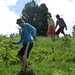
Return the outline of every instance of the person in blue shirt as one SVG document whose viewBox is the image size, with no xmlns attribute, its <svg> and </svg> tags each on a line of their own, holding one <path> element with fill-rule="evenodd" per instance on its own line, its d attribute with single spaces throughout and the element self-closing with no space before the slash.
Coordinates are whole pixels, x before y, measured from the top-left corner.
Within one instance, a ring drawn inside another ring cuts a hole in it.
<svg viewBox="0 0 75 75">
<path fill-rule="evenodd" d="M 16 41 L 13 41 L 12 44 L 21 44 L 21 42 L 23 46 L 20 50 L 17 55 L 20 60 L 22 63 L 22 68 L 20 72 L 24 72 L 26 69 L 28 65 L 27 63 L 27 59 L 29 56 L 29 54 L 33 46 L 33 40 L 37 41 L 36 36 L 36 28 L 31 25 L 32 24 L 26 23 L 25 23 L 23 19 L 19 18 L 19 20 L 18 18 L 16 24 L 18 24 L 21 28 L 20 35 L 20 37 L 21 35 L 20 40 Z"/>
</svg>

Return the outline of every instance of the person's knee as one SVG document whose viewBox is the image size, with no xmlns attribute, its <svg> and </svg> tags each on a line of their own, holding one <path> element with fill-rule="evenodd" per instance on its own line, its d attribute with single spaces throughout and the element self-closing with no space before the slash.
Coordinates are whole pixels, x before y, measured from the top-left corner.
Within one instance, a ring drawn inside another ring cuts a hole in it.
<svg viewBox="0 0 75 75">
<path fill-rule="evenodd" d="M 65 32 L 61 31 L 62 34 L 65 34 L 63 33 Z"/>
<path fill-rule="evenodd" d="M 21 56 L 19 55 L 16 56 L 19 58 L 21 58 Z"/>
</svg>

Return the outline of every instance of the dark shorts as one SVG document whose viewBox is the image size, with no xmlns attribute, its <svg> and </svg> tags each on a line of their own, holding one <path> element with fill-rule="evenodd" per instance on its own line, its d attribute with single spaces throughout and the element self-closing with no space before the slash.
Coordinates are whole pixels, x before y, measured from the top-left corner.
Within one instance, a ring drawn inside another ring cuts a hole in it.
<svg viewBox="0 0 75 75">
<path fill-rule="evenodd" d="M 59 35 L 60 31 L 63 35 L 64 33 L 64 28 L 66 27 L 63 26 L 59 28 L 55 33 L 57 35 Z"/>
<path fill-rule="evenodd" d="M 28 58 L 29 56 L 29 54 L 33 46 L 33 42 L 29 42 L 23 46 L 20 50 L 17 55 Z"/>
</svg>

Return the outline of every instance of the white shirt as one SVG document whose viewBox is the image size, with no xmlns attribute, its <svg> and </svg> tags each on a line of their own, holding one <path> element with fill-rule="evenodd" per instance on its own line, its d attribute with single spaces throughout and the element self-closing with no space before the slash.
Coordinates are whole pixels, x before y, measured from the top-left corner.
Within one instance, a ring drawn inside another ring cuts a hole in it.
<svg viewBox="0 0 75 75">
<path fill-rule="evenodd" d="M 48 26 L 55 25 L 54 21 L 51 17 L 50 19 L 47 19 L 48 25 Z"/>
</svg>

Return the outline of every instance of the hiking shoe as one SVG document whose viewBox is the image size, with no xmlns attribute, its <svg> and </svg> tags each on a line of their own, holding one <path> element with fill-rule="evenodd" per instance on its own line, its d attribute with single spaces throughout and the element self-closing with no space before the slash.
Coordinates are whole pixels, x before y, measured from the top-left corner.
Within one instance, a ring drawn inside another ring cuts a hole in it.
<svg viewBox="0 0 75 75">
<path fill-rule="evenodd" d="M 20 72 L 26 72 L 22 70 L 21 70 Z"/>
<path fill-rule="evenodd" d="M 26 72 L 22 70 L 18 73 L 18 75 L 22 75 Z"/>
</svg>

